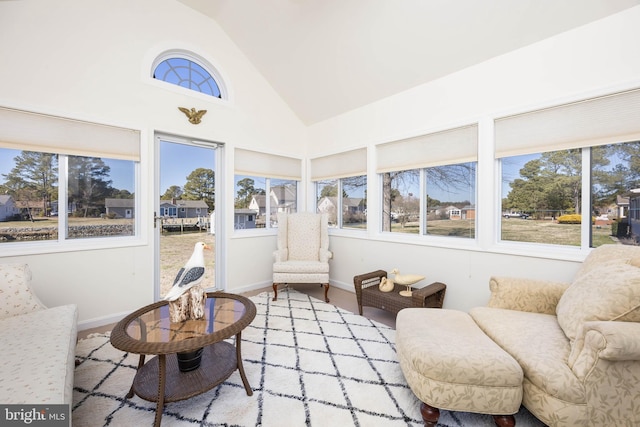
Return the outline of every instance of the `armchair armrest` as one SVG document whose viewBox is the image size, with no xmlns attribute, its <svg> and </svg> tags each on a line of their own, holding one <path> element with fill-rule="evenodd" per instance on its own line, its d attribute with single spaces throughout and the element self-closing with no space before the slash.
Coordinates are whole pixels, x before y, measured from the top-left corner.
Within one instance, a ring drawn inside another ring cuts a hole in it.
<svg viewBox="0 0 640 427">
<path fill-rule="evenodd" d="M 287 261 L 288 257 L 288 250 L 285 248 L 281 248 L 283 249 L 278 249 L 273 252 L 274 262 L 282 262 Z"/>
<path fill-rule="evenodd" d="M 610 321 L 590 321 L 584 323 L 579 329 L 577 338 L 573 344 L 571 353 L 569 357 L 569 365 L 578 378 L 583 379 L 592 372 L 599 360 L 605 360 L 610 362 L 625 361 L 640 361 L 640 323 L 634 322 Z"/>
<path fill-rule="evenodd" d="M 532 279 L 507 277 L 499 277 L 493 276 L 490 280 L 490 284 L 491 296 L 488 305 L 489 307 L 555 315 L 556 310 L 556 306 L 562 295 L 569 285 L 568 283 L 557 282 Z"/>
<path fill-rule="evenodd" d="M 320 262 L 328 262 L 333 256 L 332 252 L 326 249 L 321 248 L 319 251 L 319 258 Z"/>
</svg>

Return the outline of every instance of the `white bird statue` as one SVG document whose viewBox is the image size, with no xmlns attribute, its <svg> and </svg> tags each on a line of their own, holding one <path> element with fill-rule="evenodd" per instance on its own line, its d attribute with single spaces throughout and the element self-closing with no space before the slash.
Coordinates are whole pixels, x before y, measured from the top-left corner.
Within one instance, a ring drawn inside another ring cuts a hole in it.
<svg viewBox="0 0 640 427">
<path fill-rule="evenodd" d="M 199 242 L 195 244 L 193 253 L 185 265 L 179 271 L 175 279 L 172 287 L 164 298 L 164 300 L 173 301 L 177 299 L 185 292 L 202 281 L 205 272 L 204 251 L 206 249 L 210 250 L 212 248 L 203 242 Z"/>
<path fill-rule="evenodd" d="M 407 289 L 404 291 L 400 291 L 400 295 L 405 296 L 412 296 L 411 286 L 416 283 L 424 279 L 426 277 L 418 275 L 406 274 L 400 275 L 399 271 L 396 267 L 390 272 L 395 275 L 394 277 L 394 282 L 401 285 L 407 286 Z"/>
</svg>

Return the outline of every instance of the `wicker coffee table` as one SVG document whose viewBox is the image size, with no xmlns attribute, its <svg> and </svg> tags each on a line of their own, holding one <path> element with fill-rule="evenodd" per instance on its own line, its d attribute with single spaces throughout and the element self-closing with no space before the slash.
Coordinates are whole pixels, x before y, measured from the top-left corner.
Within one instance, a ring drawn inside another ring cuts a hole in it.
<svg viewBox="0 0 640 427">
<path fill-rule="evenodd" d="M 226 380 L 234 371 L 239 370 L 247 395 L 251 396 L 253 392 L 248 382 L 243 368 L 241 356 L 241 332 L 256 316 L 256 307 L 248 298 L 238 295 L 216 292 L 207 294 L 204 320 L 191 320 L 175 323 L 170 322 L 168 302 L 162 301 L 146 306 L 132 313 L 119 322 L 112 332 L 110 340 L 113 346 L 123 351 L 140 354 L 137 372 L 127 398 L 133 397 L 134 393 L 144 400 L 157 402 L 154 426 L 160 426 L 165 403 L 187 399 L 207 391 Z M 179 369 L 177 355 L 196 351 L 203 348 L 199 367 L 184 373 Z M 235 336 L 235 345 L 223 340 Z M 156 355 L 152 359 L 145 363 L 145 355 Z"/>
<path fill-rule="evenodd" d="M 413 289 L 412 296 L 408 297 L 398 294 L 407 287 L 396 284 L 391 292 L 383 292 L 379 290 L 379 285 L 382 278 L 387 276 L 387 272 L 383 270 L 377 270 L 371 272 L 355 276 L 354 283 L 360 316 L 363 314 L 363 306 L 368 306 L 378 308 L 396 314 L 403 308 L 416 307 L 442 308 L 446 290 L 446 285 L 440 282 L 434 282 L 422 288 Z"/>
</svg>

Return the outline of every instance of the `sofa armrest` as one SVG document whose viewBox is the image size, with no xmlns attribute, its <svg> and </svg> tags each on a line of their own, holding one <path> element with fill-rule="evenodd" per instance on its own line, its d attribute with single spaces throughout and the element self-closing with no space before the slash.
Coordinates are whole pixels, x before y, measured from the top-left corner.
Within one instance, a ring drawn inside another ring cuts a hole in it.
<svg viewBox="0 0 640 427">
<path fill-rule="evenodd" d="M 490 280 L 490 284 L 491 296 L 488 305 L 489 307 L 555 315 L 557 302 L 570 284 L 566 283 L 522 278 L 492 276 Z"/>
<path fill-rule="evenodd" d="M 605 360 L 610 362 L 625 361 L 640 361 L 640 323 L 634 322 L 610 321 L 590 321 L 584 323 L 580 328 L 576 339 L 573 344 L 571 353 L 569 357 L 569 365 L 578 378 L 583 379 L 592 372 L 599 360 Z"/>
</svg>

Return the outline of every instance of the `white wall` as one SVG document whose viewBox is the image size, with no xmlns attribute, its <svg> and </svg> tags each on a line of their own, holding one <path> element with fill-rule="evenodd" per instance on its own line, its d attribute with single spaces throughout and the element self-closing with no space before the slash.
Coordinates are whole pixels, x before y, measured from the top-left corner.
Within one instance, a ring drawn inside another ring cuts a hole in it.
<svg viewBox="0 0 640 427">
<path fill-rule="evenodd" d="M 427 275 L 426 284 L 437 279 L 448 284 L 445 307 L 465 309 L 485 302 L 488 297 L 488 280 L 491 275 L 517 274 L 544 279 L 570 280 L 577 267 L 576 263 L 587 254 L 558 253 L 548 250 L 535 252 L 515 245 L 508 248 L 497 244 L 498 197 L 495 193 L 495 163 L 493 159 L 492 122 L 494 117 L 628 88 L 640 86 L 640 6 L 605 19 L 493 59 L 424 85 L 311 126 L 309 153 L 310 157 L 366 146 L 369 150 L 369 229 L 363 240 L 337 231 L 331 237 L 332 249 L 335 253 L 331 275 L 334 285 L 352 289 L 352 276 L 380 268 L 388 271 L 397 266 L 401 272 Z M 375 144 L 444 129 L 476 121 L 480 122 L 478 178 L 478 243 L 468 248 L 461 247 L 459 242 L 447 249 L 426 243 L 408 244 L 389 243 L 387 237 L 377 232 L 377 176 L 370 171 L 375 168 Z"/>
<path fill-rule="evenodd" d="M 304 157 L 307 130 L 278 95 L 238 50 L 216 23 L 180 3 L 170 0 L 68 0 L 46 1 L 26 0 L 0 3 L 0 105 L 62 116 L 139 129 L 143 135 L 142 181 L 143 221 L 142 240 L 134 246 L 120 249 L 72 251 L 64 253 L 19 255 L 5 246 L 0 248 L 0 262 L 28 262 L 33 270 L 34 286 L 45 303 L 52 306 L 71 302 L 79 304 L 80 327 L 88 326 L 112 315 L 132 310 L 153 301 L 153 225 L 150 220 L 153 204 L 153 134 L 157 131 L 226 143 L 226 164 L 224 181 L 233 183 L 233 147 L 240 147 L 297 157 Z M 230 103 L 197 94 L 191 97 L 148 79 L 151 62 L 158 53 L 171 48 L 184 48 L 198 53 L 217 66 L 230 89 Z M 223 242 L 222 247 L 228 248 L 227 265 L 219 266 L 233 279 L 246 271 L 246 249 Z M 177 106 L 209 110 L 201 124 L 196 126 L 189 123 Z M 245 282 L 269 280 L 265 264 L 254 277 L 242 278 Z M 233 191 L 227 191 L 224 208 L 232 219 Z M 271 237 L 268 258 L 275 245 L 275 238 Z M 229 289 L 240 284 L 234 279 Z"/>
</svg>

